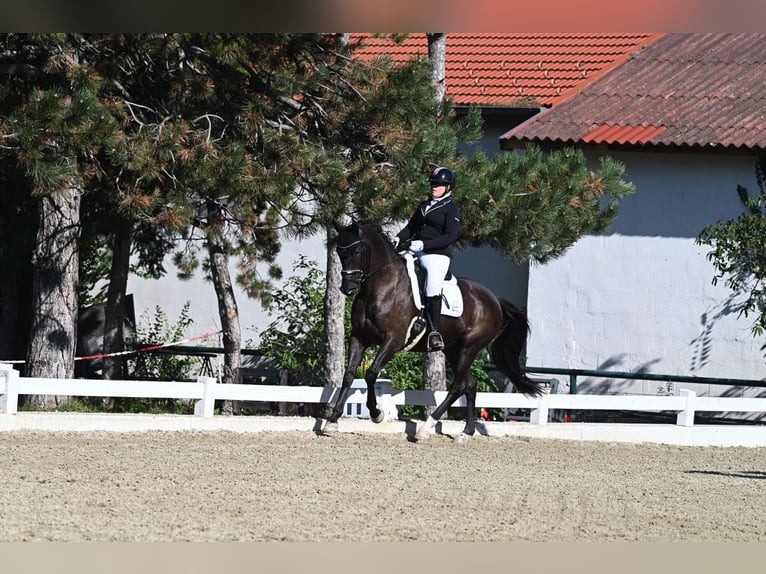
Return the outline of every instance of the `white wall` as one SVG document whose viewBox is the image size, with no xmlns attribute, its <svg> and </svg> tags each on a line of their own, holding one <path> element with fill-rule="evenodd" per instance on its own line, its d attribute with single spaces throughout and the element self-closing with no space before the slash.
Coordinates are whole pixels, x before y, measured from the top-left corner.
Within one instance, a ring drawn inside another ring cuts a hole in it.
<svg viewBox="0 0 766 574">
<path fill-rule="evenodd" d="M 176 276 L 176 269 L 169 257 L 164 264 L 168 272 L 163 278 L 155 280 L 140 278 L 134 275 L 130 275 L 127 292 L 133 293 L 137 323 L 146 325 L 153 319 L 156 305 L 160 307 L 167 316 L 170 323 L 174 324 L 180 314 L 185 303 L 190 301 L 190 314 L 194 322 L 187 332 L 191 337 L 221 330 L 213 284 L 205 280 L 199 270 L 193 279 L 181 282 Z M 235 285 L 235 295 L 239 308 L 243 347 L 256 349 L 259 333 L 276 318 L 268 315 L 259 302 L 251 299 L 239 288 Z M 317 263 L 319 268 L 324 270 L 326 266 L 325 239 L 318 235 L 308 241 L 283 240 L 283 247 L 277 258 L 278 265 L 282 268 L 284 281 L 291 276 L 294 264 L 302 254 Z M 222 345 L 222 340 L 214 338 L 192 343 L 196 345 Z M 236 269 L 233 263 L 229 266 L 232 278 L 236 277 Z"/>
<path fill-rule="evenodd" d="M 582 238 L 561 258 L 543 266 L 532 265 L 529 277 L 528 309 L 532 332 L 528 346 L 528 365 L 550 367 L 634 371 L 693 376 L 761 379 L 766 372 L 761 340 L 751 337 L 749 319 L 737 318 L 730 291 L 724 285 L 712 286 L 713 266 L 706 258 L 707 247 L 695 245 L 695 239 L 705 225 L 737 216 L 743 210 L 735 191 L 738 183 L 757 193 L 753 158 L 719 155 L 610 154 L 627 166 L 626 178 L 636 184 L 637 192 L 623 201 L 618 218 L 609 235 Z"/>
</svg>

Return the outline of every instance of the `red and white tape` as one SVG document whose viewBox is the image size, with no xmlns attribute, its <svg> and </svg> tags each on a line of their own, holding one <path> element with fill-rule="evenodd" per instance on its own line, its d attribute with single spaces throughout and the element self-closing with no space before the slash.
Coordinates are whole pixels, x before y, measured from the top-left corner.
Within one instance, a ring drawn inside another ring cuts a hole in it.
<svg viewBox="0 0 766 574">
<path fill-rule="evenodd" d="M 144 347 L 137 349 L 112 353 L 107 353 L 75 357 L 75 361 L 91 360 L 112 357 L 128 355 L 151 351 L 209 338 L 222 332 L 222 330 L 217 331 L 177 341 Z M 24 364 L 25 360 L 0 360 L 0 363 L 17 364 Z"/>
</svg>

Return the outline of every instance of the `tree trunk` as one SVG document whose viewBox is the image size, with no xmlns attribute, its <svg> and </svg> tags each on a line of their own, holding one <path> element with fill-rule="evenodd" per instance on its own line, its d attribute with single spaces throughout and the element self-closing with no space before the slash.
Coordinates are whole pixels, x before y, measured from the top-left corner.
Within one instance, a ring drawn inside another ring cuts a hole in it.
<svg viewBox="0 0 766 574">
<path fill-rule="evenodd" d="M 340 261 L 335 250 L 328 247 L 326 263 L 326 290 L 324 300 L 324 314 L 326 337 L 326 345 L 324 371 L 325 384 L 329 386 L 340 386 L 344 374 L 345 350 L 345 296 L 340 292 L 341 268 Z M 330 245 L 331 232 L 328 227 L 327 233 L 328 245 Z"/>
<path fill-rule="evenodd" d="M 327 247 L 326 262 L 326 289 L 324 299 L 324 319 L 326 338 L 324 357 L 324 385 L 336 387 L 341 386 L 345 368 L 345 296 L 340 292 L 341 276 L 341 267 L 340 260 L 335 250 L 331 248 L 334 228 L 331 224 L 326 227 L 326 243 Z M 348 46 L 350 39 L 350 33 L 340 33 L 341 45 Z"/>
<path fill-rule="evenodd" d="M 438 103 L 443 103 L 446 93 L 445 69 L 446 65 L 446 33 L 429 33 L 427 36 L 429 57 L 432 69 L 432 79 L 436 88 L 436 99 Z M 447 391 L 445 357 L 442 352 L 425 353 L 423 362 L 424 374 L 424 386 L 426 390 L 441 391 Z M 426 406 L 424 410 L 426 417 L 430 415 L 436 406 Z"/>
<path fill-rule="evenodd" d="M 224 244 L 224 240 L 217 225 L 208 229 L 207 238 L 209 254 L 211 275 L 216 293 L 223 337 L 224 361 L 221 383 L 226 384 L 232 384 L 239 382 L 241 363 L 241 333 L 237 305 L 228 264 L 228 258 Z M 234 405 L 232 400 L 225 400 L 222 406 L 222 415 L 234 415 Z"/>
<path fill-rule="evenodd" d="M 129 271 L 131 246 L 132 242 L 130 225 L 126 224 L 117 231 L 113 239 L 112 259 L 109 277 L 109 282 L 105 312 L 103 351 L 108 354 L 124 351 L 125 344 L 124 337 L 126 306 L 126 295 Z M 125 361 L 119 357 L 106 357 L 103 362 L 103 379 L 124 379 L 126 375 L 124 369 Z"/>
<path fill-rule="evenodd" d="M 53 194 L 42 196 L 39 203 L 37 239 L 32 259 L 33 273 L 32 302 L 32 323 L 26 359 L 26 375 L 32 377 L 59 378 L 72 378 L 74 374 L 74 362 L 77 333 L 77 304 L 80 222 L 81 185 L 73 177 L 68 188 Z M 46 409 L 54 408 L 66 400 L 65 396 L 30 396 L 26 404 L 34 407 Z"/>
<path fill-rule="evenodd" d="M 430 59 L 432 70 L 432 81 L 436 90 L 436 99 L 437 103 L 443 103 L 446 96 L 446 53 L 447 35 L 444 33 L 427 33 L 429 61 Z"/>
</svg>

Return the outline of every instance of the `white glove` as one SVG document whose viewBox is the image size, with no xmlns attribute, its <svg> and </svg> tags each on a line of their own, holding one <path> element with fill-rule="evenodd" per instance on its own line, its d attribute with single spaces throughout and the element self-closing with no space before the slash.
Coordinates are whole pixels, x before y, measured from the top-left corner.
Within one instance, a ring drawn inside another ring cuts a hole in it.
<svg viewBox="0 0 766 574">
<path fill-rule="evenodd" d="M 410 242 L 409 249 L 414 252 L 418 252 L 423 251 L 423 247 L 424 247 L 423 241 L 419 240 L 414 240 Z"/>
</svg>

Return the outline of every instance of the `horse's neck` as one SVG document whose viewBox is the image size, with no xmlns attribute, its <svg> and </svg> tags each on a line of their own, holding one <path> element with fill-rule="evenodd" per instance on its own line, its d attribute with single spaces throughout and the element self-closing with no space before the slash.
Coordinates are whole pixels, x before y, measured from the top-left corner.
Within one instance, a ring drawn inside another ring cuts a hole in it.
<svg viewBox="0 0 766 574">
<path fill-rule="evenodd" d="M 402 287 L 406 288 L 408 283 L 408 277 L 403 257 L 392 251 L 390 252 L 384 249 L 378 249 L 370 260 L 369 268 L 367 272 L 371 274 L 370 279 L 371 287 L 378 289 L 382 286 L 397 283 L 402 283 Z"/>
</svg>

